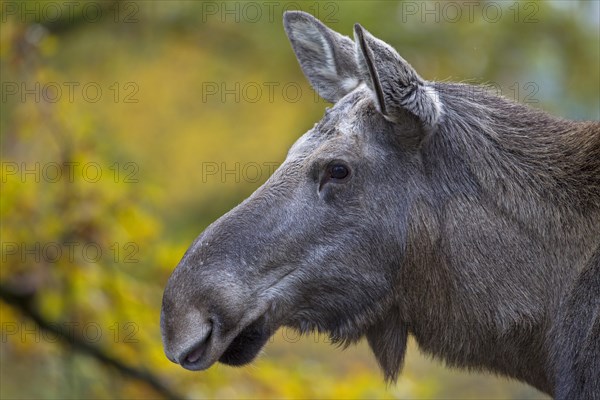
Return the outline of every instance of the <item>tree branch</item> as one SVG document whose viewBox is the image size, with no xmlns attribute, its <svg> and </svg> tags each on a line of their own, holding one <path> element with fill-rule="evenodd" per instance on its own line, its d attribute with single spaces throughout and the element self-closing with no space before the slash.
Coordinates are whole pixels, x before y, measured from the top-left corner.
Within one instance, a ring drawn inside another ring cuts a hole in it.
<svg viewBox="0 0 600 400">
<path fill-rule="evenodd" d="M 175 393 L 168 387 L 161 382 L 159 378 L 152 373 L 144 369 L 139 369 L 125 363 L 109 355 L 99 348 L 83 340 L 77 338 L 64 327 L 60 324 L 53 323 L 44 318 L 33 306 L 33 300 L 35 296 L 29 293 L 25 294 L 21 293 L 0 283 L 0 298 L 7 303 L 21 311 L 23 314 L 35 322 L 40 328 L 49 332 L 57 336 L 66 344 L 76 350 L 91 356 L 100 362 L 115 369 L 124 375 L 136 380 L 140 381 L 152 387 L 155 391 L 169 399 L 183 399 L 183 397 Z"/>
</svg>

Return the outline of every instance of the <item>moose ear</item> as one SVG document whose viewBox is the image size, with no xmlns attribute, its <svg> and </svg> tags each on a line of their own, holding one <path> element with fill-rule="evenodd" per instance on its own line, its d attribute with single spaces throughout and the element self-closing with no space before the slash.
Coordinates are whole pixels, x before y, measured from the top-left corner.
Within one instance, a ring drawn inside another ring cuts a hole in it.
<svg viewBox="0 0 600 400">
<path fill-rule="evenodd" d="M 284 27 L 302 69 L 315 91 L 325 100 L 334 103 L 359 85 L 359 77 L 356 59 L 354 42 L 349 38 L 330 29 L 308 13 L 297 11 L 286 11 L 284 15 Z"/>
<path fill-rule="evenodd" d="M 393 122 L 398 121 L 406 111 L 416 116 L 426 127 L 433 128 L 438 121 L 442 112 L 442 106 L 437 92 L 430 84 L 421 78 L 409 63 L 405 60 L 389 45 L 373 36 L 360 25 L 355 23 L 354 31 L 356 46 L 357 61 L 363 79 L 374 95 L 378 109 L 385 118 Z"/>
</svg>

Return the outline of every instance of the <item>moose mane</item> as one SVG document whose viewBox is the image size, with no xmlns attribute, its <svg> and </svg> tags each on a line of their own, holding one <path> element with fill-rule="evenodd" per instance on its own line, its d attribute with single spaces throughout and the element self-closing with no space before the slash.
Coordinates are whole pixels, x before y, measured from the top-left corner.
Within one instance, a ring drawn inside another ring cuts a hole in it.
<svg viewBox="0 0 600 400">
<path fill-rule="evenodd" d="M 513 199 L 517 204 L 504 204 L 505 208 L 514 209 L 521 205 L 535 201 L 547 203 L 564 211 L 564 208 L 582 210 L 600 207 L 600 123 L 593 121 L 578 122 L 555 117 L 541 110 L 524 105 L 495 94 L 490 87 L 453 83 L 436 83 L 434 86 L 444 107 L 444 115 L 435 135 L 456 150 L 453 157 L 467 162 L 483 187 L 494 192 L 494 197 L 499 201 Z"/>
</svg>

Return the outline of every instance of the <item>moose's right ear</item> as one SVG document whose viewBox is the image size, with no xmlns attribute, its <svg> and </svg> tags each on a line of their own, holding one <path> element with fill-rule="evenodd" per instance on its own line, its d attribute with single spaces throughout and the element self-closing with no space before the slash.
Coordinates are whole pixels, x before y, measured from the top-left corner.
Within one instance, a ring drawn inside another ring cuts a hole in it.
<svg viewBox="0 0 600 400">
<path fill-rule="evenodd" d="M 327 27 L 311 15 L 300 11 L 286 11 L 283 18 L 284 27 L 304 74 L 308 79 L 315 90 L 322 98 L 330 102 L 334 103 L 358 86 L 360 82 L 355 52 L 355 44 L 351 39 L 332 30 Z"/>
<path fill-rule="evenodd" d="M 405 111 L 412 113 L 427 127 L 431 129 L 437 125 L 443 110 L 439 95 L 430 83 L 421 78 L 409 63 L 405 60 L 389 45 L 373 36 L 358 24 L 355 24 L 355 34 L 358 58 L 357 63 L 363 73 L 365 82 L 373 92 L 376 103 L 378 109 L 385 118 L 394 122 L 403 117 Z"/>
</svg>

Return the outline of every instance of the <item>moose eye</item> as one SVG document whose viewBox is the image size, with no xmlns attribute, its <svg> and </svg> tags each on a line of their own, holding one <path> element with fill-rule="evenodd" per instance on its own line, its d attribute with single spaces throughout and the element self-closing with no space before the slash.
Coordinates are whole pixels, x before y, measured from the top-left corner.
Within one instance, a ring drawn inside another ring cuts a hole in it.
<svg viewBox="0 0 600 400">
<path fill-rule="evenodd" d="M 342 164 L 333 164 L 328 167 L 328 171 L 329 175 L 332 179 L 341 180 L 345 178 L 349 175 L 349 171 L 348 167 Z"/>
</svg>

